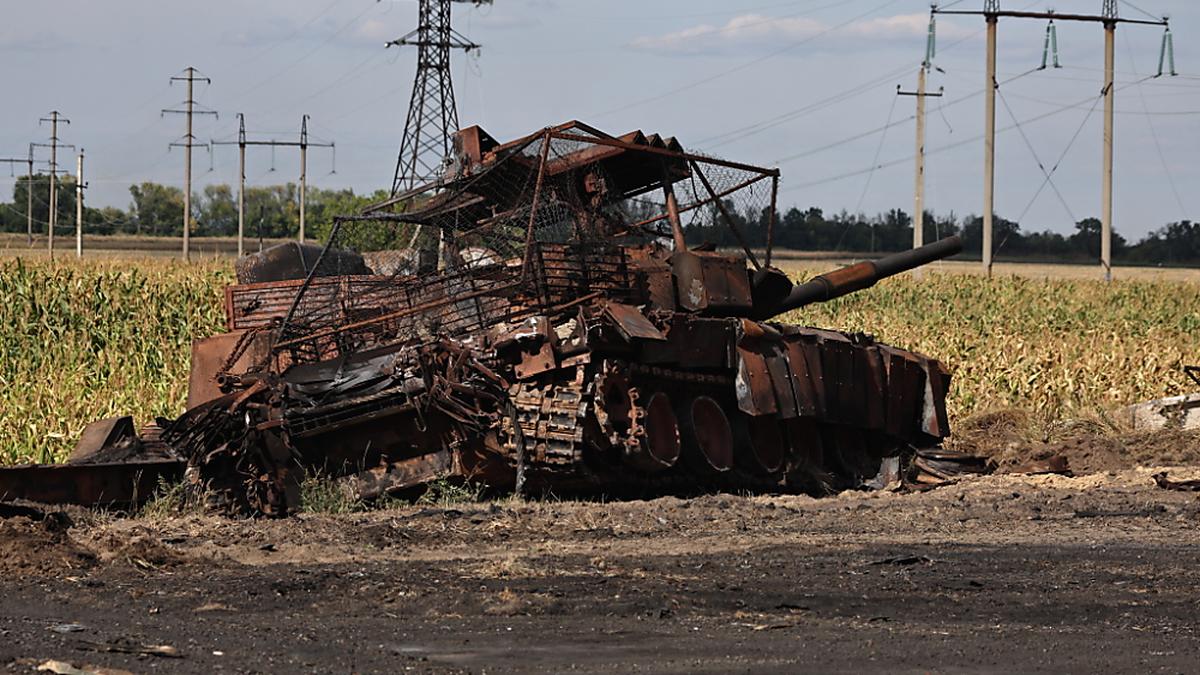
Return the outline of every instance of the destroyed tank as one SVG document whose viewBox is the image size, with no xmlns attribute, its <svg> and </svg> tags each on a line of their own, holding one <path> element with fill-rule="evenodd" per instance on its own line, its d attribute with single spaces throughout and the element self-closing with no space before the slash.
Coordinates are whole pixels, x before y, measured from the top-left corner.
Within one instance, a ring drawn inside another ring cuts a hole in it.
<svg viewBox="0 0 1200 675">
<path fill-rule="evenodd" d="M 937 360 L 878 342 L 872 336 L 796 325 L 782 318 L 803 319 L 802 307 L 865 289 L 881 279 L 959 252 L 958 238 L 843 268 L 796 285 L 771 264 L 778 171 L 687 152 L 675 139 L 635 132 L 617 137 L 575 121 L 500 144 L 476 126 L 460 131 L 442 175 L 357 214 L 337 218 L 320 246 L 295 244 L 238 261 L 238 283 L 225 290 L 228 333 L 194 342 L 188 412 L 164 427 L 158 439 L 187 463 L 187 480 L 213 504 L 232 511 L 284 515 L 298 507 L 300 479 L 309 471 L 335 478 L 354 496 L 368 499 L 445 480 L 476 482 L 494 490 L 639 496 L 718 490 L 824 492 L 858 486 L 878 475 L 885 459 L 936 446 L 949 433 L 944 403 L 950 375 Z"/>
</svg>

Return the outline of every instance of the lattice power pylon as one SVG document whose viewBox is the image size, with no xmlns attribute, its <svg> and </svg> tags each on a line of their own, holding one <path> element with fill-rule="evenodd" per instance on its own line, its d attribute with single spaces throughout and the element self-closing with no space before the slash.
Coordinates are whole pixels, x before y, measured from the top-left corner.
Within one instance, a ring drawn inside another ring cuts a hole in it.
<svg viewBox="0 0 1200 675">
<path fill-rule="evenodd" d="M 388 43 L 388 47 L 409 45 L 418 47 L 417 71 L 397 162 L 392 189 L 393 195 L 437 177 L 445 158 L 450 154 L 451 135 L 459 129 L 450 65 L 451 49 L 461 49 L 467 52 L 481 48 L 454 30 L 451 24 L 451 3 L 491 4 L 492 0 L 419 0 L 419 26 L 407 35 Z"/>
</svg>

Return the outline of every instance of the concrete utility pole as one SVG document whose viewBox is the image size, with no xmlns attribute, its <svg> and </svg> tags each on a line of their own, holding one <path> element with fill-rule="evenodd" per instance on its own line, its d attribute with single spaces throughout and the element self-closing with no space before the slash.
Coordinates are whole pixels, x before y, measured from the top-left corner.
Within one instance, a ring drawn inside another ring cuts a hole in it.
<svg viewBox="0 0 1200 675">
<path fill-rule="evenodd" d="M 28 153 L 27 167 L 28 167 L 26 190 L 27 192 L 27 235 L 29 248 L 33 248 L 33 226 L 32 203 L 33 179 L 34 157 L 34 143 L 30 143 Z"/>
<path fill-rule="evenodd" d="M 245 170 L 246 136 L 244 120 L 244 114 L 238 113 L 239 123 L 239 182 L 237 254 L 240 259 L 244 254 L 245 195 L 245 183 L 246 175 Z"/>
<path fill-rule="evenodd" d="M 299 225 L 298 240 L 302 245 L 305 241 L 306 215 L 306 160 L 308 143 L 307 122 L 310 116 L 304 113 L 302 120 L 300 139 L 300 166 L 299 189 Z"/>
<path fill-rule="evenodd" d="M 192 149 L 194 145 L 193 118 L 195 114 L 209 114 L 219 118 L 217 112 L 209 110 L 195 110 L 196 104 L 193 94 L 195 81 L 201 81 L 207 84 L 212 83 L 209 78 L 197 75 L 198 71 L 192 67 L 187 67 L 184 75 L 171 77 L 170 82 L 183 81 L 187 82 L 187 96 L 183 109 L 164 109 L 161 114 L 186 114 L 186 131 L 182 142 L 171 143 L 170 147 L 183 147 L 185 151 L 183 232 L 182 256 L 185 261 L 190 258 L 191 191 Z"/>
<path fill-rule="evenodd" d="M 1106 282 L 1112 282 L 1111 253 L 1113 191 L 1113 180 L 1114 102 L 1114 53 L 1117 12 L 1116 0 L 1105 0 L 1102 15 L 1108 19 L 1103 23 L 1105 32 L 1104 109 L 1102 199 L 1101 264 Z"/>
<path fill-rule="evenodd" d="M 996 88 L 997 18 L 994 13 L 986 16 L 985 121 L 984 184 L 983 230 L 982 237 L 982 263 L 985 275 L 990 278 L 992 274 L 993 260 L 993 242 L 995 143 L 995 106 Z M 998 11 L 998 0 L 989 0 L 988 6 Z"/>
<path fill-rule="evenodd" d="M 915 92 L 904 91 L 897 85 L 897 94 L 903 96 L 914 96 L 916 100 L 916 154 L 913 227 L 913 249 L 920 248 L 923 244 L 925 173 L 925 133 L 926 111 L 925 98 L 930 97 L 940 97 L 944 95 L 942 90 L 932 94 L 926 92 L 927 74 L 932 64 L 930 59 L 932 47 L 927 50 L 927 56 L 918 71 L 918 86 Z M 914 280 L 922 278 L 922 271 L 918 268 L 912 271 Z M 933 31 L 931 21 L 930 35 Z"/>
<path fill-rule="evenodd" d="M 82 257 L 83 222 L 83 212 L 84 190 L 83 173 L 84 151 L 81 147 L 77 160 L 76 189 L 76 251 L 78 259 Z"/>
<path fill-rule="evenodd" d="M 59 112 L 56 110 L 51 112 L 49 117 L 40 119 L 38 123 L 51 122 L 51 135 L 49 147 L 51 148 L 49 197 L 48 234 L 48 254 L 52 260 L 54 253 L 54 229 L 57 223 L 58 197 L 56 186 L 57 180 L 57 165 L 56 160 L 59 141 L 57 129 L 59 123 L 70 124 L 70 120 L 63 118 Z"/>
<path fill-rule="evenodd" d="M 307 125 L 310 116 L 304 113 L 298 142 L 272 140 L 248 140 L 246 135 L 244 115 L 238 112 L 239 128 L 238 141 L 211 141 L 210 145 L 239 145 L 239 174 L 240 178 L 239 197 L 238 256 L 244 255 L 245 171 L 245 151 L 247 146 L 292 147 L 298 147 L 300 151 L 299 200 L 299 222 L 298 241 L 302 243 L 306 240 L 307 152 L 308 147 L 327 147 L 337 151 L 334 141 L 326 142 L 322 141 L 314 142 L 309 139 Z"/>
<path fill-rule="evenodd" d="M 1111 257 L 1113 183 L 1114 87 L 1114 51 L 1116 26 L 1120 23 L 1163 26 L 1169 31 L 1169 20 L 1143 20 L 1122 18 L 1118 15 L 1117 0 L 1104 0 L 1101 15 L 1066 14 L 1055 12 L 1000 11 L 999 0 L 986 0 L 983 12 L 960 10 L 945 10 L 933 9 L 933 14 L 983 15 L 987 23 L 987 62 L 985 116 L 985 172 L 983 252 L 983 266 L 990 277 L 992 266 L 992 233 L 994 181 L 995 93 L 997 86 L 995 77 L 996 25 L 999 17 L 1041 19 L 1052 21 L 1098 22 L 1103 24 L 1105 31 L 1105 79 L 1102 91 L 1105 101 L 1101 208 L 1102 218 L 1101 247 L 1101 265 L 1106 281 L 1112 280 Z M 1164 56 L 1167 48 L 1168 38 L 1164 38 Z"/>
<path fill-rule="evenodd" d="M 0 158 L 0 163 L 17 164 L 27 164 L 27 235 L 29 247 L 33 246 L 33 238 L 32 197 L 33 163 L 33 149 L 34 145 L 32 142 L 29 147 L 28 159 L 4 158 Z"/>
</svg>

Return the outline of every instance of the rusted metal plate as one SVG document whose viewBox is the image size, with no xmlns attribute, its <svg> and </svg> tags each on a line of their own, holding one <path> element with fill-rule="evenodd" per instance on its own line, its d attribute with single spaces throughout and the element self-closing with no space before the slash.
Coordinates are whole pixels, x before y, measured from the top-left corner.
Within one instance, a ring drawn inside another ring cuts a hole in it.
<svg viewBox="0 0 1200 675">
<path fill-rule="evenodd" d="M 615 302 L 606 302 L 604 308 L 605 314 L 612 320 L 620 332 L 627 340 L 638 339 L 644 340 L 665 341 L 667 337 L 635 307 Z"/>
<path fill-rule="evenodd" d="M 821 351 L 819 345 L 811 341 L 803 341 L 798 344 L 804 355 L 805 363 L 808 368 L 809 380 L 812 384 L 813 402 L 817 417 L 829 419 L 829 409 L 832 404 L 829 392 L 829 385 L 825 375 Z"/>
<path fill-rule="evenodd" d="M 675 296 L 670 268 L 654 268 L 645 270 L 646 285 L 651 306 L 658 309 L 675 309 Z"/>
<path fill-rule="evenodd" d="M 791 384 L 796 403 L 797 415 L 803 417 L 816 417 L 822 414 L 815 388 L 821 384 L 815 381 L 804 352 L 803 346 L 795 340 L 789 340 L 784 343 L 788 364 L 792 375 Z"/>
<path fill-rule="evenodd" d="M 884 429 L 886 425 L 886 402 L 884 366 L 879 352 L 874 345 L 865 345 L 856 350 L 860 357 L 858 364 L 861 368 L 859 381 L 865 398 L 865 428 L 876 431 Z"/>
<path fill-rule="evenodd" d="M 671 265 L 676 287 L 679 306 L 684 310 L 697 312 L 707 309 L 708 305 L 707 287 L 705 283 L 703 264 L 699 256 L 690 251 L 675 251 L 671 257 Z"/>
<path fill-rule="evenodd" d="M 751 289 L 745 259 L 718 253 L 698 252 L 694 254 L 699 258 L 702 269 L 708 307 L 713 310 L 732 311 L 747 309 L 752 305 Z"/>
<path fill-rule="evenodd" d="M 122 440 L 136 437 L 135 425 L 131 416 L 119 416 L 96 421 L 91 423 L 86 426 L 67 462 L 77 463 L 86 461 L 103 450 Z"/>
<path fill-rule="evenodd" d="M 738 364 L 735 385 L 739 409 L 751 415 L 760 415 L 773 414 L 778 412 L 774 388 L 766 361 L 763 355 L 744 347 L 737 347 Z"/>
<path fill-rule="evenodd" d="M 852 344 L 843 339 L 822 339 L 817 346 L 820 354 L 825 387 L 826 419 L 839 423 L 857 423 L 853 395 L 853 369 L 854 361 Z"/>
<path fill-rule="evenodd" d="M 450 451 L 444 450 L 382 465 L 347 477 L 342 481 L 348 492 L 360 499 L 373 499 L 383 495 L 431 481 L 450 477 L 456 474 L 454 458 Z"/>
<path fill-rule="evenodd" d="M 775 343 L 764 350 L 764 355 L 774 390 L 780 416 L 786 419 L 797 417 L 799 413 L 796 399 L 793 389 L 793 382 L 794 376 L 789 367 L 784 346 L 780 343 Z"/>
<path fill-rule="evenodd" d="M 85 506 L 130 505 L 142 503 L 152 496 L 161 481 L 176 481 L 183 476 L 184 462 L 177 460 L 144 461 L 88 464 L 40 465 L 23 465 L 0 467 L 0 500 L 20 499 L 51 504 L 72 504 Z"/>
<path fill-rule="evenodd" d="M 666 333 L 666 342 L 645 342 L 642 347 L 642 355 L 647 363 L 676 363 L 685 364 L 690 368 L 726 368 L 732 366 L 733 360 L 731 353 L 734 342 L 733 324 L 728 319 L 709 319 L 683 314 L 675 314 Z"/>
<path fill-rule="evenodd" d="M 527 379 L 556 368 L 557 364 L 553 346 L 549 341 L 544 341 L 536 352 L 523 352 L 521 361 L 514 366 L 514 371 L 518 379 Z"/>
<path fill-rule="evenodd" d="M 921 421 L 921 429 L 924 433 L 937 438 L 943 438 L 949 435 L 950 431 L 945 406 L 945 398 L 949 384 L 950 376 L 941 364 L 935 359 L 922 358 L 921 364 L 926 376 L 924 404 Z"/>
<path fill-rule="evenodd" d="M 919 426 L 919 415 L 924 399 L 925 375 L 916 356 L 909 352 L 881 345 L 880 351 L 885 363 L 887 380 L 887 432 L 892 436 L 903 439 L 910 439 Z"/>
<path fill-rule="evenodd" d="M 208 338 L 193 340 L 186 406 L 189 409 L 223 395 L 214 377 L 228 364 L 230 372 L 240 374 L 253 364 L 262 363 L 269 355 L 269 333 L 261 332 L 253 336 L 246 335 L 247 331 L 236 331 L 229 333 L 221 334 Z M 243 352 L 232 363 L 228 363 L 229 358 L 243 338 L 250 340 Z"/>
</svg>

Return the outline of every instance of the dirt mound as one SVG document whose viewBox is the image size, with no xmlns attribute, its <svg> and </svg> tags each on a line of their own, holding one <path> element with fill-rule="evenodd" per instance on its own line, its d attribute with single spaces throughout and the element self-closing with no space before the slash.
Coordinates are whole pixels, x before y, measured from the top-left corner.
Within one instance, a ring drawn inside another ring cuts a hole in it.
<svg viewBox="0 0 1200 675">
<path fill-rule="evenodd" d="M 1038 429 L 1034 414 L 1023 410 L 1009 409 L 980 414 L 963 420 L 957 424 L 954 435 L 946 445 L 951 449 L 989 458 L 998 472 L 1014 471 L 1056 456 L 1066 457 L 1071 470 L 1077 474 L 1119 471 L 1140 466 L 1200 465 L 1200 431 L 1171 429 L 1135 433 L 1122 430 L 1102 421 L 1084 419 L 1058 423 L 1047 429 Z"/>
<path fill-rule="evenodd" d="M 159 569 L 175 567 L 185 562 L 184 556 L 166 545 L 156 537 L 133 533 L 108 533 L 107 535 L 92 542 L 104 562 L 116 565 L 128 565 L 142 569 Z"/>
<path fill-rule="evenodd" d="M 64 523 L 60 519 L 48 518 L 38 521 L 21 517 L 0 520 L 0 569 L 0 576 L 18 576 L 52 574 L 65 574 L 90 568 L 96 564 L 97 558 L 94 553 L 71 538 Z"/>
</svg>

